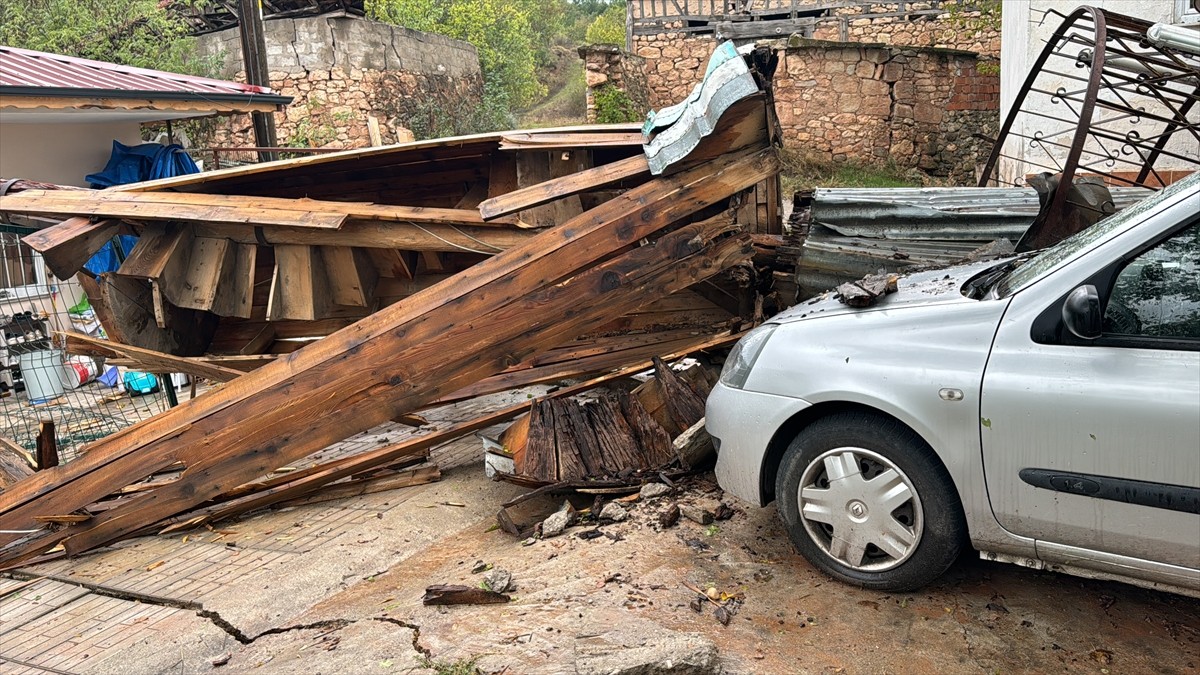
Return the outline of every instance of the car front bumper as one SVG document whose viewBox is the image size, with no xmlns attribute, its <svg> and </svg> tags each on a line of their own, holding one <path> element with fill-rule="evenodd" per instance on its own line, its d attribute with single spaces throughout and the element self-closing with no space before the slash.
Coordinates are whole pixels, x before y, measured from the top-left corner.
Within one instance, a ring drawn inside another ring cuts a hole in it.
<svg viewBox="0 0 1200 675">
<path fill-rule="evenodd" d="M 764 457 L 772 439 L 780 427 L 790 418 L 811 405 L 805 400 L 737 389 L 718 383 L 712 390 L 706 404 L 706 430 L 713 436 L 718 452 L 716 475 L 719 483 L 724 490 L 757 506 L 764 506 L 761 485 Z"/>
</svg>

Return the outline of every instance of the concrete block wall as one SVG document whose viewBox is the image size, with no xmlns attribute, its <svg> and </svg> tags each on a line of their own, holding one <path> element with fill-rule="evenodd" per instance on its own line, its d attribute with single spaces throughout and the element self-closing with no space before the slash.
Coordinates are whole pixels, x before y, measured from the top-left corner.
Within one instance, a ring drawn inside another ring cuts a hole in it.
<svg viewBox="0 0 1200 675">
<path fill-rule="evenodd" d="M 429 105 L 452 110 L 477 103 L 483 94 L 477 51 L 469 43 L 354 16 L 329 15 L 292 19 L 273 19 L 264 24 L 269 75 L 273 89 L 295 99 L 276 119 L 278 142 L 282 145 L 345 148 L 369 145 L 368 116 L 377 118 L 385 144 L 412 139 L 405 121 Z M 245 81 L 238 31 L 230 30 L 199 36 L 200 53 L 219 61 L 221 78 Z M 254 146 L 250 116 L 237 116 L 219 121 L 211 144 L 221 146 Z"/>
</svg>

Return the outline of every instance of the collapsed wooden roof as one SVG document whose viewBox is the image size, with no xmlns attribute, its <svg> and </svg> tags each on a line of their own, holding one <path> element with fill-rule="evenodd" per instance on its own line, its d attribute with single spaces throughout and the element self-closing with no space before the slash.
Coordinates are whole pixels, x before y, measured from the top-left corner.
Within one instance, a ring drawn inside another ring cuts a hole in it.
<svg viewBox="0 0 1200 675">
<path fill-rule="evenodd" d="M 113 342 L 89 347 L 175 371 L 200 363 L 224 386 L 91 445 L 80 459 L 20 481 L 0 495 L 0 564 L 13 565 L 59 546 L 72 555 L 132 534 L 269 503 L 405 456 L 413 447 L 391 448 L 278 478 L 269 474 L 332 443 L 427 406 L 536 382 L 600 373 L 601 379 L 646 366 L 651 358 L 729 341 L 739 325 L 759 314 L 770 285 L 754 279 L 755 237 L 780 233 L 777 138 L 769 87 L 775 57 L 762 49 L 737 58 L 752 87 L 683 135 L 697 139 L 692 149 L 652 176 L 638 131 L 628 127 L 591 127 L 484 135 L 333 154 L 202 174 L 100 192 L 31 190 L 0 197 L 0 212 L 67 219 L 25 238 L 61 278 L 73 274 L 111 237 L 123 231 L 141 235 L 137 245 L 116 272 L 80 277 Z M 121 488 L 181 464 L 183 473 L 128 496 Z M 47 516 L 87 516 L 66 527 L 48 526 Z M 506 411 L 494 423 L 526 411 L 528 406 Z M 680 133 L 667 124 L 653 134 Z"/>
</svg>

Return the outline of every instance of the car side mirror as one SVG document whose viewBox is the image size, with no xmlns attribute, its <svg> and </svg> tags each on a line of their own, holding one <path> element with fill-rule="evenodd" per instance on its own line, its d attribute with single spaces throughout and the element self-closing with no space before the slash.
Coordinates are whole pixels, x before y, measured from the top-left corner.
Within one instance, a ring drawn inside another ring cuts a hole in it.
<svg viewBox="0 0 1200 675">
<path fill-rule="evenodd" d="M 1078 338 L 1089 340 L 1095 339 L 1101 335 L 1103 318 L 1099 296 L 1095 286 L 1089 284 L 1077 287 L 1067 296 L 1062 309 L 1062 315 L 1063 321 L 1069 331 Z"/>
</svg>

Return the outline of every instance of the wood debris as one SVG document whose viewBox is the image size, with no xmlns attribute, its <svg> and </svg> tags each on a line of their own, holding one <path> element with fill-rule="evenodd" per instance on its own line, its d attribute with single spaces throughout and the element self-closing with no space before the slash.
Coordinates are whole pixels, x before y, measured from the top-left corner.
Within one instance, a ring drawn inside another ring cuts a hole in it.
<svg viewBox="0 0 1200 675">
<path fill-rule="evenodd" d="M 637 130 L 600 127 L 479 135 L 344 152 L 222 170 L 93 192 L 30 189 L 0 197 L 0 212 L 67 219 L 25 238 L 59 277 L 67 278 L 116 233 L 136 233 L 139 242 L 116 271 L 80 279 L 112 343 L 67 336 L 76 349 L 97 349 L 147 368 L 189 372 L 225 382 L 191 401 L 88 445 L 79 458 L 19 480 L 0 493 L 0 566 L 11 567 L 58 548 L 70 556 L 137 534 L 183 530 L 273 504 L 308 503 L 328 495 L 346 496 L 437 479 L 437 468 L 397 468 L 442 442 L 529 413 L 513 476 L 533 483 L 628 491 L 632 476 L 680 465 L 670 441 L 702 417 L 708 378 L 677 375 L 655 356 L 679 356 L 734 340 L 762 309 L 762 288 L 752 283 L 755 235 L 779 235 L 777 132 L 768 84 L 775 61 L 764 47 L 744 57 L 759 89 L 728 105 L 693 148 L 651 176 Z M 304 458 L 353 435 L 445 402 L 566 377 L 590 379 L 556 396 L 513 406 L 383 447 L 305 466 Z M 608 393 L 583 406 L 565 397 L 652 366 L 658 377 L 632 394 Z M 88 515 L 78 523 L 38 520 L 65 514 Z"/>
</svg>

